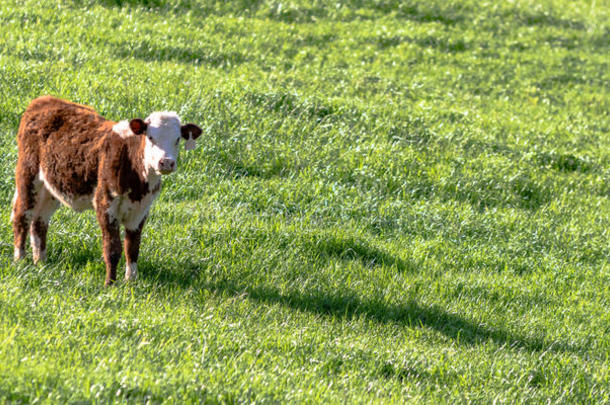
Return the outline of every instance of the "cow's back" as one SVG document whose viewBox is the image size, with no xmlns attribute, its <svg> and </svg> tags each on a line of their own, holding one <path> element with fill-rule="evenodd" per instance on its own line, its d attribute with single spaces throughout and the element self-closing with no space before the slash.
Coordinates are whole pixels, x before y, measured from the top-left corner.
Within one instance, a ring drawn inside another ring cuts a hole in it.
<svg viewBox="0 0 610 405">
<path fill-rule="evenodd" d="M 97 183 L 97 175 L 100 151 L 104 138 L 112 129 L 114 122 L 106 120 L 89 107 L 48 96 L 43 96 L 32 101 L 23 115 L 18 136 L 19 154 L 30 158 L 32 162 L 37 161 L 41 178 L 47 186 L 59 200 L 77 209 L 79 200 L 89 202 Z"/>
</svg>

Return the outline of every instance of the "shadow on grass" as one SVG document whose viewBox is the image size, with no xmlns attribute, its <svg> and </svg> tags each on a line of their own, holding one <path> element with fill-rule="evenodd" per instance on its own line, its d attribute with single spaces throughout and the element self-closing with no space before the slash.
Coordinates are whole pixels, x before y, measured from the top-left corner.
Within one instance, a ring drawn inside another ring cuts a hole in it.
<svg viewBox="0 0 610 405">
<path fill-rule="evenodd" d="M 253 301 L 266 305 L 279 305 L 298 311 L 348 320 L 363 318 L 382 324 L 391 324 L 432 329 L 459 345 L 470 346 L 493 342 L 498 345 L 535 352 L 547 350 L 557 352 L 581 352 L 583 348 L 561 341 L 550 341 L 542 337 L 534 337 L 488 325 L 481 321 L 476 321 L 463 314 L 451 312 L 438 305 L 421 304 L 412 298 L 399 296 L 387 299 L 374 293 L 364 294 L 355 292 L 349 288 L 332 288 L 333 283 L 323 274 L 318 273 L 310 275 L 316 282 L 310 289 L 302 289 L 297 286 L 282 288 L 264 281 L 252 281 L 252 275 L 240 275 L 239 272 L 210 274 L 210 262 L 183 261 L 174 268 L 166 268 L 162 262 L 143 259 L 139 264 L 140 276 L 144 280 L 172 290 L 203 289 L 230 296 L 244 296 Z M 379 265 L 391 266 L 399 271 L 416 271 L 415 265 L 353 237 L 339 238 L 323 233 L 319 236 L 303 235 L 296 239 L 300 249 L 313 251 L 313 257 L 322 259 L 321 265 L 332 258 L 359 261 L 368 268 Z M 93 246 L 80 249 L 78 254 L 70 254 L 66 264 L 79 267 L 91 262 L 99 262 L 101 268 L 103 261 L 99 256 L 100 251 Z M 277 242 L 277 248 L 286 251 L 292 249 L 289 244 L 294 243 L 295 239 L 291 237 Z M 387 372 L 401 379 L 401 374 L 409 375 L 410 371 Z M 57 260 L 58 250 L 50 255 L 50 262 Z M 100 282 L 104 276 L 100 271 Z"/>
<path fill-rule="evenodd" d="M 199 277 L 205 269 L 194 263 L 185 263 L 182 271 L 165 270 L 160 272 L 153 269 L 158 267 L 150 263 L 140 268 L 143 279 L 173 287 L 184 288 L 201 288 L 229 295 L 243 295 L 253 301 L 268 305 L 278 304 L 295 310 L 343 319 L 366 318 L 382 324 L 394 324 L 433 329 L 460 345 L 471 346 L 491 341 L 499 345 L 535 352 L 548 350 L 556 352 L 579 352 L 582 348 L 562 342 L 550 342 L 542 338 L 527 336 L 488 326 L 468 319 L 460 314 L 452 313 L 437 305 L 423 305 L 410 298 L 402 302 L 387 302 L 381 299 L 362 297 L 346 288 L 331 291 L 320 289 L 301 291 L 293 289 L 283 291 L 274 286 L 265 284 L 247 285 L 231 278 L 225 278 L 215 281 L 203 280 Z M 318 285 L 329 284 L 320 279 Z"/>
<path fill-rule="evenodd" d="M 73 0 L 74 4 L 82 7 L 95 5 L 99 5 L 103 7 L 133 7 L 156 8 L 168 8 L 172 7 L 179 8 L 189 8 L 196 4 L 191 0 L 178 0 L 177 5 L 173 4 L 167 0 Z"/>
<path fill-rule="evenodd" d="M 359 19 L 368 19 L 372 18 L 366 13 L 337 13 L 336 7 L 327 5 L 288 7 L 283 7 L 274 2 L 267 2 L 263 0 L 235 0 L 223 2 L 198 2 L 194 0 L 180 0 L 176 1 L 160 0 L 73 0 L 77 6 L 90 6 L 96 4 L 106 7 L 134 7 L 153 8 L 157 11 L 180 14 L 189 11 L 201 16 L 230 14 L 250 17 L 256 15 L 272 20 L 287 23 L 312 23 L 325 19 L 337 20 L 347 22 Z M 401 0 L 394 0 L 375 2 L 369 2 L 362 0 L 350 0 L 343 3 L 343 7 L 355 10 L 369 10 L 382 15 L 392 15 L 400 19 L 424 23 L 434 22 L 446 25 L 452 25 L 466 20 L 467 7 L 443 3 L 424 6 L 420 4 L 409 4 Z"/>
<path fill-rule="evenodd" d="M 322 235 L 322 237 L 316 237 L 302 241 L 304 249 L 316 251 L 322 258 L 335 258 L 348 261 L 352 260 L 360 261 L 363 266 L 370 267 L 380 265 L 392 267 L 401 272 L 415 272 L 415 265 L 404 260 L 376 247 L 372 246 L 364 241 L 352 237 L 346 238 L 341 238 L 330 235 Z"/>
<path fill-rule="evenodd" d="M 401 382 L 416 381 L 424 383 L 442 383 L 446 384 L 453 380 L 458 376 L 454 371 L 444 370 L 440 374 L 437 370 L 427 371 L 420 362 L 412 359 L 402 359 L 388 358 L 375 352 L 374 348 L 366 349 L 358 349 L 350 348 L 338 353 L 328 353 L 322 362 L 321 371 L 331 374 L 338 375 L 349 371 L 350 367 L 358 367 L 363 363 L 367 364 L 367 368 L 370 373 L 376 377 Z"/>
<path fill-rule="evenodd" d="M 301 119 L 312 120 L 317 123 L 339 113 L 337 107 L 330 104 L 326 104 L 323 100 L 315 99 L 303 99 L 293 94 L 284 92 L 267 93 L 255 92 L 246 92 L 244 99 L 247 103 L 255 108 L 261 108 L 271 113 L 277 113 Z"/>
<path fill-rule="evenodd" d="M 369 12 L 418 23 L 438 23 L 447 26 L 453 26 L 463 23 L 469 24 L 479 9 L 460 2 L 449 2 L 435 1 L 427 3 L 401 0 L 368 1 L 362 0 L 347 0 L 342 2 L 339 10 L 334 4 L 307 6 L 287 6 L 283 3 L 261 0 L 234 0 L 222 2 L 203 2 L 195 0 L 72 0 L 77 7 L 89 7 L 95 5 L 106 7 L 139 7 L 152 9 L 156 12 L 178 14 L 190 12 L 202 17 L 213 15 L 233 15 L 249 17 L 259 16 L 272 20 L 287 23 L 313 23 L 323 20 L 350 22 L 356 20 L 366 20 L 375 18 Z M 487 16 L 490 21 L 496 20 L 503 21 L 512 20 L 515 24 L 531 27 L 539 26 L 581 30 L 587 29 L 584 22 L 563 17 L 557 13 L 549 10 L 529 10 L 514 6 L 512 7 L 500 7 L 498 11 L 490 11 Z M 340 12 L 348 8 L 352 12 Z M 601 39 L 606 45 L 607 41 Z"/>
<path fill-rule="evenodd" d="M 431 379 L 429 374 L 425 371 L 415 367 L 411 366 L 397 366 L 389 362 L 385 362 L 379 369 L 379 374 L 383 377 L 387 379 L 395 379 L 401 382 L 412 380 L 426 380 Z"/>
<path fill-rule="evenodd" d="M 121 8 L 126 7 L 150 9 L 156 13 L 173 14 L 179 15 L 189 12 L 193 13 L 198 16 L 204 17 L 210 15 L 216 15 L 220 16 L 228 14 L 247 15 L 255 13 L 260 7 L 264 0 L 236 0 L 220 2 L 205 2 L 194 0 L 72 0 L 76 7 L 89 7 L 96 5 L 108 8 Z"/>
<path fill-rule="evenodd" d="M 249 162 L 240 155 L 241 150 L 232 147 L 216 152 L 213 156 L 219 164 L 224 177 L 233 180 L 242 178 L 251 177 L 267 180 L 276 177 L 284 178 L 299 171 L 298 165 L 278 154 L 271 155 L 264 166 L 256 164 L 256 162 Z"/>
<path fill-rule="evenodd" d="M 517 22 L 527 26 L 541 26 L 556 27 L 564 29 L 572 29 L 583 30 L 587 27 L 580 21 L 564 18 L 547 11 L 531 11 L 511 10 L 502 15 L 506 18 L 515 18 Z"/>
<path fill-rule="evenodd" d="M 478 178 L 471 176 L 461 183 L 459 179 L 449 182 L 441 189 L 440 198 L 444 201 L 452 200 L 470 204 L 475 210 L 480 211 L 496 207 L 512 207 L 535 211 L 552 200 L 553 195 L 549 185 L 542 184 L 535 178 L 526 174 L 521 174 L 508 179 L 495 177 L 491 175 Z"/>
<path fill-rule="evenodd" d="M 378 46 L 378 48 L 383 50 L 395 47 L 403 43 L 413 43 L 422 48 L 436 49 L 443 52 L 456 53 L 467 51 L 472 47 L 472 44 L 461 39 L 456 40 L 433 36 L 427 36 L 415 38 L 401 35 L 389 37 L 383 35 L 369 38 L 365 41 Z"/>
<path fill-rule="evenodd" d="M 464 8 L 445 3 L 441 5 L 423 6 L 419 4 L 410 4 L 401 0 L 393 0 L 377 2 L 369 2 L 361 0 L 349 0 L 343 3 L 344 7 L 354 10 L 369 10 L 382 15 L 391 15 L 399 19 L 423 23 L 433 22 L 448 25 L 453 25 L 465 20 Z M 281 8 L 271 8 L 264 14 L 268 19 L 289 23 L 313 23 L 323 19 L 329 19 L 347 22 L 358 19 L 364 20 L 373 18 L 366 13 L 338 13 L 332 7 L 324 6 L 317 7 Z"/>
<path fill-rule="evenodd" d="M 113 49 L 113 53 L 118 57 L 125 58 L 134 58 L 146 61 L 170 61 L 183 63 L 200 64 L 205 64 L 214 67 L 223 67 L 228 68 L 242 63 L 247 61 L 246 56 L 241 53 L 234 51 L 228 52 L 206 49 L 202 47 L 192 46 L 173 46 L 169 45 L 161 46 L 155 46 L 144 40 L 134 44 L 117 44 L 117 48 Z"/>
</svg>

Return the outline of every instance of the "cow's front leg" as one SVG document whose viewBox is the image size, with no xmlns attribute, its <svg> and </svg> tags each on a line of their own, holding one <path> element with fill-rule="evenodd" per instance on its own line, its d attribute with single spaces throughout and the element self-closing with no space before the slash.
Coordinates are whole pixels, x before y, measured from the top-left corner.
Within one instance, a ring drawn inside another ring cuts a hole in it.
<svg viewBox="0 0 610 405">
<path fill-rule="evenodd" d="M 103 244 L 103 253 L 106 266 L 106 274 L 105 285 L 108 286 L 112 284 L 116 281 L 116 269 L 121 256 L 121 249 L 120 228 L 119 221 L 111 216 L 106 210 L 100 209 L 98 208 L 97 217 L 102 230 Z"/>
<path fill-rule="evenodd" d="M 137 264 L 139 253 L 142 232 L 146 219 L 145 217 L 136 229 L 131 230 L 126 227 L 125 230 L 125 240 L 124 245 L 126 261 L 125 281 L 132 281 L 136 279 L 138 274 Z"/>
</svg>

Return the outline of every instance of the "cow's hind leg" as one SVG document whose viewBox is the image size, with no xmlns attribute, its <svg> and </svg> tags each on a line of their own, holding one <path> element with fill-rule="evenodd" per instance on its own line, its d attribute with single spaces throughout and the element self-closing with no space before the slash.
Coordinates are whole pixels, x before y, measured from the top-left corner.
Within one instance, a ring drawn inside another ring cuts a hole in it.
<svg viewBox="0 0 610 405">
<path fill-rule="evenodd" d="M 42 181 L 37 178 L 37 174 L 32 167 L 22 167 L 18 164 L 16 179 L 16 188 L 11 217 L 13 225 L 14 241 L 14 259 L 17 260 L 23 259 L 25 255 L 25 246 L 28 229 L 32 219 L 33 211 L 37 203 L 39 191 L 42 187 Z"/>
<path fill-rule="evenodd" d="M 43 186 L 39 192 L 37 197 L 37 201 L 34 209 L 30 226 L 30 238 L 33 255 L 33 259 L 35 263 L 46 260 L 46 240 L 49 221 L 52 215 L 57 209 L 59 207 L 59 203 L 52 195 L 47 188 Z"/>
</svg>

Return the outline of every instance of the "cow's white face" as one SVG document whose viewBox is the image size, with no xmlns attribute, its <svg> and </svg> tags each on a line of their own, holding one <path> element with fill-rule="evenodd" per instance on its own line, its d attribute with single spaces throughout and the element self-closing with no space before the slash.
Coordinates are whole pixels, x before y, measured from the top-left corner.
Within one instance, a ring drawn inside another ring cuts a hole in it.
<svg viewBox="0 0 610 405">
<path fill-rule="evenodd" d="M 181 137 L 181 130 L 180 119 L 175 113 L 161 112 L 155 112 L 145 119 L 146 129 L 145 134 L 146 136 L 144 154 L 144 164 L 147 169 L 158 174 L 168 174 L 175 171 L 179 149 L 179 144 Z"/>
<path fill-rule="evenodd" d="M 180 139 L 186 140 L 186 149 L 192 149 L 196 138 L 199 137 L 202 132 L 200 128 L 193 124 L 181 125 L 180 119 L 176 113 L 172 112 L 154 112 L 146 120 L 134 119 L 129 122 L 129 128 L 133 134 L 145 136 L 144 161 L 145 170 L 149 173 L 154 173 L 158 175 L 167 174 L 171 173 L 176 170 Z"/>
</svg>

